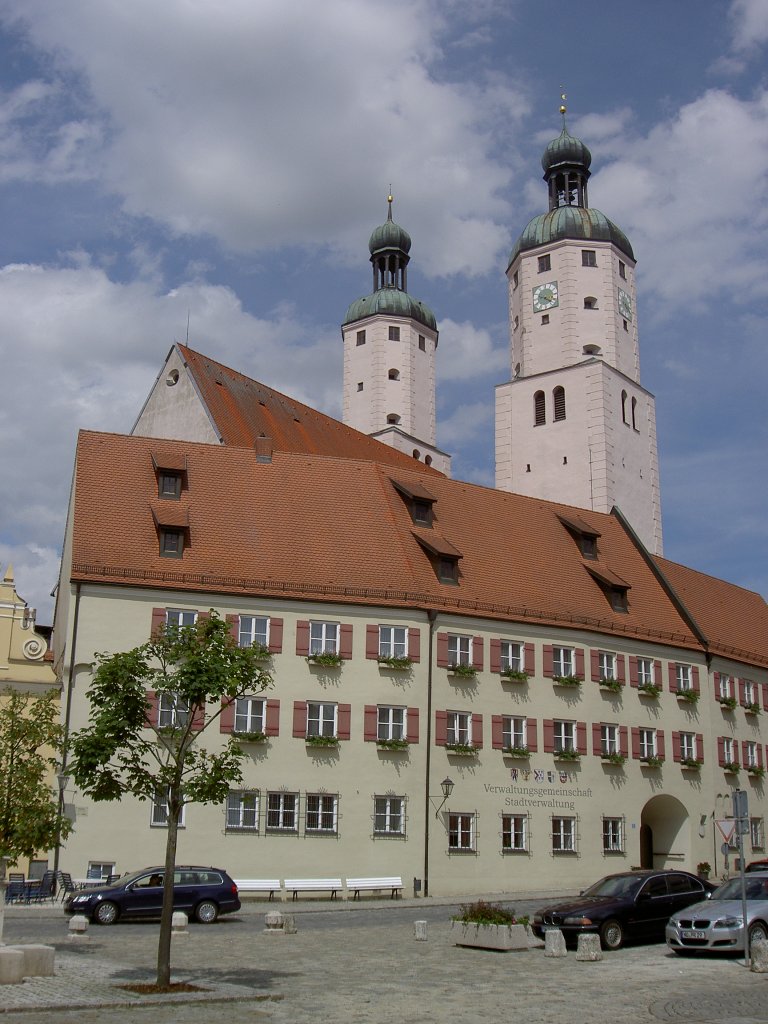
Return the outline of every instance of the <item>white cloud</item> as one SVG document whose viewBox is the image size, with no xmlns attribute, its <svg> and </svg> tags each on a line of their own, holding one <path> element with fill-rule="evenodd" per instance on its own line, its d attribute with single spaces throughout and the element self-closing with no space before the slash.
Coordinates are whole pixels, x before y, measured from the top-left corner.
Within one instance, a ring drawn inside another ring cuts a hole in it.
<svg viewBox="0 0 768 1024">
<path fill-rule="evenodd" d="M 509 356 L 507 347 L 496 347 L 488 330 L 476 327 L 469 322 L 458 323 L 450 319 L 443 319 L 439 323 L 440 333 L 439 340 L 437 373 L 439 381 L 460 381 L 475 377 L 488 376 L 492 381 L 507 369 Z"/>
<path fill-rule="evenodd" d="M 493 421 L 494 407 L 492 401 L 481 401 L 456 406 L 448 416 L 441 416 L 439 424 L 439 445 L 444 449 L 448 448 L 453 445 L 463 445 L 479 436 L 487 436 Z"/>
<path fill-rule="evenodd" d="M 751 51 L 768 40 L 768 4 L 763 0 L 734 0 L 729 14 L 733 35 L 733 48 L 738 52 Z"/>
</svg>

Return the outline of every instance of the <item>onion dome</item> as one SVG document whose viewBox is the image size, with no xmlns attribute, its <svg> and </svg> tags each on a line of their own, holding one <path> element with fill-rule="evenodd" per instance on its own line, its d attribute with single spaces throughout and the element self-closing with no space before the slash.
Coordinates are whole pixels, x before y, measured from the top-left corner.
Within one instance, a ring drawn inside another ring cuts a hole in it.
<svg viewBox="0 0 768 1024">
<path fill-rule="evenodd" d="M 406 292 L 393 288 L 382 288 L 365 297 L 360 298 L 351 303 L 342 322 L 343 326 L 376 314 L 388 315 L 412 318 L 433 331 L 437 330 L 436 318 L 432 310 L 425 304 L 415 299 Z"/>
<path fill-rule="evenodd" d="M 597 209 L 577 206 L 561 206 L 542 214 L 534 217 L 519 236 L 511 252 L 508 264 L 510 266 L 521 252 L 543 246 L 564 239 L 594 240 L 611 242 L 630 259 L 634 262 L 635 258 L 631 244 L 622 230 Z"/>
<path fill-rule="evenodd" d="M 369 239 L 369 251 L 372 255 L 384 249 L 399 249 L 408 254 L 412 244 L 410 236 L 407 231 L 391 219 L 391 204 L 390 204 L 388 220 L 382 225 L 374 229 Z"/>
<path fill-rule="evenodd" d="M 592 155 L 587 146 L 580 140 L 570 135 L 565 125 L 559 137 L 550 142 L 545 149 L 541 162 L 545 174 L 562 165 L 580 165 L 587 171 L 591 165 Z"/>
</svg>

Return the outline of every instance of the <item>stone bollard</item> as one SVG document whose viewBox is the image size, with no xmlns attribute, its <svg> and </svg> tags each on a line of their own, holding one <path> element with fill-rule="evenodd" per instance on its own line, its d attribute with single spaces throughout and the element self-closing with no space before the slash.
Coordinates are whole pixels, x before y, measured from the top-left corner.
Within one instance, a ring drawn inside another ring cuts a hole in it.
<svg viewBox="0 0 768 1024">
<path fill-rule="evenodd" d="M 284 930 L 284 934 L 296 934 L 298 930 L 296 924 L 294 914 L 283 914 Z"/>
<path fill-rule="evenodd" d="M 768 942 L 761 940 L 752 942 L 750 950 L 751 954 L 751 961 L 750 968 L 752 972 L 759 973 L 768 973 Z"/>
<path fill-rule="evenodd" d="M 40 944 L 28 944 L 12 947 L 22 953 L 24 958 L 23 973 L 25 977 L 45 977 L 54 975 L 54 962 L 55 952 L 54 947 Z"/>
<path fill-rule="evenodd" d="M 555 958 L 566 957 L 567 953 L 564 936 L 560 929 L 547 929 L 545 932 L 545 956 Z"/>
<path fill-rule="evenodd" d="M 265 916 L 265 926 L 264 933 L 272 935 L 285 935 L 284 920 L 284 915 L 279 911 L 269 911 Z"/>
<path fill-rule="evenodd" d="M 24 954 L 19 950 L 5 946 L 0 949 L 0 985 L 5 984 L 18 984 L 22 982 L 24 977 L 24 967 L 25 961 Z"/>
<path fill-rule="evenodd" d="M 88 934 L 89 921 L 85 916 L 77 914 L 71 917 L 69 922 L 68 931 L 68 941 L 74 943 L 85 943 L 90 941 Z"/>
<path fill-rule="evenodd" d="M 418 920 L 414 922 L 414 936 L 417 941 L 427 941 L 428 936 L 427 933 L 427 920 Z"/>
<path fill-rule="evenodd" d="M 578 937 L 576 960 L 587 962 L 594 962 L 603 960 L 599 936 L 595 933 L 581 933 Z"/>
<path fill-rule="evenodd" d="M 171 929 L 172 937 L 189 936 L 188 925 L 188 916 L 183 912 L 177 911 L 172 913 L 172 924 Z"/>
</svg>

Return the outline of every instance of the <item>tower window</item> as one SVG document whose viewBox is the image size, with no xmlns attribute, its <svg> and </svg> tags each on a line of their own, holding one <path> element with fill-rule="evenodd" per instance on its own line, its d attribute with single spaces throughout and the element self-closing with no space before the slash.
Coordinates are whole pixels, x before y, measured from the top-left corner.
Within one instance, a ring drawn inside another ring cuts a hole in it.
<svg viewBox="0 0 768 1024">
<path fill-rule="evenodd" d="M 366 334 L 365 330 L 359 330 L 356 335 L 356 346 L 363 346 L 366 342 Z"/>
<path fill-rule="evenodd" d="M 548 325 L 550 321 L 550 317 L 549 314 L 543 314 L 541 320 L 542 325 Z"/>
<path fill-rule="evenodd" d="M 389 326 L 388 331 L 388 337 L 390 341 L 400 341 L 400 326 Z"/>
<path fill-rule="evenodd" d="M 388 379 L 391 380 L 398 381 L 400 378 L 400 372 L 395 368 L 391 368 L 388 372 Z"/>
<path fill-rule="evenodd" d="M 519 284 L 519 274 L 516 270 L 513 274 L 513 279 L 512 277 L 513 285 L 513 289 L 517 288 Z"/>
<path fill-rule="evenodd" d="M 626 424 L 628 424 L 627 413 L 627 398 L 628 396 L 626 391 L 622 389 L 621 396 L 621 407 L 622 421 Z"/>
<path fill-rule="evenodd" d="M 553 393 L 554 413 L 554 421 L 566 420 L 566 413 L 565 390 L 562 386 L 554 387 Z"/>
<path fill-rule="evenodd" d="M 628 323 L 626 319 L 624 319 L 623 322 L 623 327 L 624 331 L 628 332 Z"/>
<path fill-rule="evenodd" d="M 626 279 L 626 266 L 623 261 L 619 260 L 618 263 L 619 271 L 619 275 L 622 279 Z"/>
<path fill-rule="evenodd" d="M 548 254 L 538 257 L 538 273 L 546 272 L 551 270 L 551 256 Z"/>
<path fill-rule="evenodd" d="M 582 250 L 582 266 L 587 267 L 597 267 L 596 253 L 594 250 Z"/>
<path fill-rule="evenodd" d="M 513 325 L 513 331 L 517 330 L 519 326 L 519 317 L 515 315 Z"/>
<path fill-rule="evenodd" d="M 426 338 L 422 335 L 418 335 L 418 341 L 419 349 L 422 351 L 426 351 Z"/>
<path fill-rule="evenodd" d="M 546 423 L 545 400 L 545 393 L 542 391 L 537 391 L 534 396 L 534 425 L 542 425 Z"/>
<path fill-rule="evenodd" d="M 431 466 L 433 461 L 431 455 L 426 455 L 424 461 L 426 466 Z"/>
<path fill-rule="evenodd" d="M 594 344 L 590 344 L 583 346 L 583 354 L 586 356 L 599 356 L 602 354 L 599 346 Z"/>
<path fill-rule="evenodd" d="M 638 430 L 636 419 L 637 400 L 633 397 L 631 400 L 631 408 L 632 426 L 634 430 Z"/>
<path fill-rule="evenodd" d="M 584 309 L 598 309 L 596 297 L 592 296 L 588 296 L 584 298 Z"/>
<path fill-rule="evenodd" d="M 387 424 L 399 424 L 401 417 L 397 414 L 392 413 L 387 415 Z"/>
<path fill-rule="evenodd" d="M 419 449 L 413 449 L 412 456 L 414 459 L 419 460 L 421 454 Z"/>
<path fill-rule="evenodd" d="M 364 389 L 364 383 L 362 382 L 358 382 L 357 385 L 357 391 L 361 393 Z"/>
</svg>

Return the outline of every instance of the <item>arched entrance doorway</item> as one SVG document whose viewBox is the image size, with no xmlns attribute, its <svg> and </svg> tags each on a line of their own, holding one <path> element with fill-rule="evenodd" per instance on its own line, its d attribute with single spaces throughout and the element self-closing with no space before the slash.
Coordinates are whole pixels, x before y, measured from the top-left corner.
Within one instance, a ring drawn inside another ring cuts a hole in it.
<svg viewBox="0 0 768 1024">
<path fill-rule="evenodd" d="M 668 795 L 658 795 L 650 799 L 645 805 L 641 814 L 640 843 L 640 861 L 643 868 L 663 868 L 682 867 L 690 861 L 690 839 L 689 816 L 685 805 L 676 798 Z"/>
</svg>

